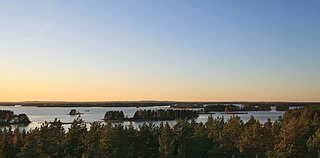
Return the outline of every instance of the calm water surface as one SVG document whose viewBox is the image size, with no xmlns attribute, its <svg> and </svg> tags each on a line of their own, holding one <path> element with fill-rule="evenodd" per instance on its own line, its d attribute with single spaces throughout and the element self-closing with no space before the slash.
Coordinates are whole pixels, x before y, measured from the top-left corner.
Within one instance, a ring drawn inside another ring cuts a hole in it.
<svg viewBox="0 0 320 158">
<path fill-rule="evenodd" d="M 0 110 L 10 110 L 17 114 L 23 113 L 27 114 L 32 123 L 26 127 L 22 127 L 27 130 L 32 129 L 36 127 L 40 127 L 43 122 L 48 121 L 52 121 L 56 118 L 64 122 L 71 122 L 79 116 L 73 116 L 67 115 L 71 109 L 75 109 L 81 113 L 84 113 L 81 116 L 82 119 L 89 124 L 91 122 L 98 121 L 102 121 L 102 120 L 106 111 L 121 111 L 121 109 L 128 118 L 132 117 L 137 110 L 142 109 L 170 109 L 169 106 L 142 107 L 136 108 L 138 107 L 27 107 L 21 106 L 23 107 L 7 106 L 0 106 Z M 239 114 L 240 118 L 245 122 L 252 116 L 257 119 L 262 123 L 266 122 L 269 117 L 273 121 L 277 120 L 279 116 L 283 116 L 284 112 L 280 111 L 275 111 L 274 109 L 270 111 L 248 111 L 247 114 Z M 217 117 L 224 117 L 226 121 L 232 114 L 223 114 L 220 112 L 213 112 L 212 116 L 216 118 Z M 202 114 L 195 120 L 198 122 L 206 122 L 208 117 L 211 114 Z M 158 126 L 162 122 L 167 122 L 171 125 L 174 125 L 176 121 L 154 121 L 153 123 Z M 136 127 L 137 127 L 145 122 L 131 122 Z M 124 122 L 120 124 L 126 125 L 131 124 L 128 122 Z M 64 125 L 66 130 L 70 125 L 66 124 L 68 125 Z M 189 109 L 192 110 L 200 110 L 201 108 L 197 109 Z"/>
</svg>

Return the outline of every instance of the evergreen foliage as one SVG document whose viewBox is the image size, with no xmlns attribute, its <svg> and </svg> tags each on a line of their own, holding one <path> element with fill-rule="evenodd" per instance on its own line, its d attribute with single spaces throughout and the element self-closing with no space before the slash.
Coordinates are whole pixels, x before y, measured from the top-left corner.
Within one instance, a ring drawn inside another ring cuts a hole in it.
<svg viewBox="0 0 320 158">
<path fill-rule="evenodd" d="M 284 118 L 274 122 L 270 120 L 263 124 L 252 117 L 245 123 L 238 117 L 234 116 L 225 121 L 224 118 L 214 118 L 210 115 L 206 123 L 198 123 L 193 120 L 189 121 L 185 119 L 178 120 L 176 125 L 172 126 L 161 123 L 159 127 L 151 123 L 146 123 L 135 129 L 132 124 L 125 126 L 118 124 L 101 124 L 96 122 L 92 123 L 88 130 L 85 123 L 79 118 L 74 120 L 68 131 L 64 130 L 61 122 L 56 119 L 52 122 L 45 122 L 40 128 L 36 128 L 27 132 L 17 129 L 13 131 L 9 128 L 0 130 L 0 158 L 99 158 L 165 158 L 195 158 L 216 157 L 220 158 L 239 157 L 249 158 L 254 157 L 278 157 L 282 158 L 301 157 L 306 157 L 315 158 L 320 156 L 320 107 L 306 107 L 302 109 L 289 110 L 285 113 Z"/>
<path fill-rule="evenodd" d="M 166 110 L 158 109 L 160 110 L 140 110 L 136 111 L 134 115 L 133 120 L 167 120 L 186 119 L 190 119 L 197 118 L 198 116 L 198 112 L 194 110 L 174 110 L 170 109 Z"/>
<path fill-rule="evenodd" d="M 105 114 L 104 119 L 107 120 L 124 120 L 124 115 L 123 111 L 107 111 Z"/>
</svg>

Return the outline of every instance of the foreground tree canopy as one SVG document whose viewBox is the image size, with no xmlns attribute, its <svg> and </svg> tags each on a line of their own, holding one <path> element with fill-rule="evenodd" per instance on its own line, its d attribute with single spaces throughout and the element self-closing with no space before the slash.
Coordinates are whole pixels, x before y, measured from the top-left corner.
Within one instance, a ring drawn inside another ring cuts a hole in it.
<svg viewBox="0 0 320 158">
<path fill-rule="evenodd" d="M 155 158 L 159 157 L 164 158 L 195 158 L 216 157 L 220 158 L 239 157 L 278 157 L 282 158 L 301 157 L 318 157 L 320 152 L 320 107 L 306 107 L 302 109 L 290 110 L 285 113 L 284 118 L 274 122 L 269 120 L 265 123 L 261 123 L 252 117 L 245 123 L 239 117 L 234 116 L 229 119 L 209 117 L 207 123 L 197 123 L 194 121 L 178 120 L 176 125 L 171 127 L 167 124 L 162 124 L 158 127 L 151 123 L 142 125 L 137 129 L 132 126 L 112 125 L 110 122 L 105 125 L 95 122 L 91 124 L 90 128 L 87 128 L 83 120 L 79 119 L 74 120 L 70 128 L 66 131 L 63 129 L 61 121 L 55 120 L 51 123 L 46 122 L 39 128 L 34 129 L 27 132 L 18 130 L 4 129 L 0 132 L 0 158 L 23 158 L 25 157 L 40 158 L 129 158 L 133 157 L 146 158 Z"/>
</svg>

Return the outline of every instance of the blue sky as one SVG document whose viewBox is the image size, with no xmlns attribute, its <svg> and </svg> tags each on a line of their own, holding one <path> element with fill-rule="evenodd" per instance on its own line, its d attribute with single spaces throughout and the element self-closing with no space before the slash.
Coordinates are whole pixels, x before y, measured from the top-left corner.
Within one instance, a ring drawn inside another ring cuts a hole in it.
<svg viewBox="0 0 320 158">
<path fill-rule="evenodd" d="M 313 101 L 320 101 L 320 1 L 275 1 L 197 1 L 183 0 L 145 1 L 141 0 L 133 1 L 128 0 L 112 1 L 97 0 L 93 1 L 38 0 L 24 1 L 0 1 L 0 88 L 0 100 L 7 101 L 18 100 L 187 100 L 213 101 L 218 100 L 248 100 Z"/>
</svg>

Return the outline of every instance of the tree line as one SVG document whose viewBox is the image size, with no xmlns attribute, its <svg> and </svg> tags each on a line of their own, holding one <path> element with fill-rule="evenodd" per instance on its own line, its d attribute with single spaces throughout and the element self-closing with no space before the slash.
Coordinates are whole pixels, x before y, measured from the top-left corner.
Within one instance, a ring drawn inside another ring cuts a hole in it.
<svg viewBox="0 0 320 158">
<path fill-rule="evenodd" d="M 283 117 L 273 122 L 269 119 L 266 123 L 261 123 L 252 117 L 247 122 L 243 122 L 238 116 L 232 116 L 226 120 L 223 118 L 214 118 L 210 115 L 206 123 L 198 123 L 194 121 L 180 120 L 172 127 L 168 124 L 161 123 L 160 126 L 156 126 L 150 122 L 134 128 L 132 124 L 127 126 L 123 126 L 119 124 L 103 124 L 96 122 L 92 123 L 89 129 L 80 117 L 73 122 L 67 131 L 62 127 L 62 123 L 58 120 L 51 122 L 46 122 L 40 127 L 29 131 L 5 129 L 0 132 L 0 158 L 22 158 L 26 157 L 39 158 L 116 158 L 158 158 L 197 158 L 216 157 L 220 158 L 239 157 L 278 157 L 282 158 L 301 157 L 315 157 L 319 156 L 320 144 L 320 107 L 306 107 L 301 109 L 290 110 L 285 113 Z"/>
<path fill-rule="evenodd" d="M 168 109 L 166 110 L 161 109 L 157 110 L 137 110 L 134 115 L 133 120 L 167 120 L 186 119 L 190 119 L 197 118 L 198 116 L 198 112 L 194 110 L 176 110 Z"/>
<path fill-rule="evenodd" d="M 270 111 L 271 109 L 271 105 L 267 104 L 244 104 L 240 106 L 235 105 L 231 104 L 226 105 L 222 104 L 217 104 L 219 105 L 210 105 L 204 106 L 204 110 L 205 112 L 214 111 L 228 112 L 229 111 Z M 289 106 L 287 105 L 277 105 L 276 107 L 276 111 L 285 111 L 289 110 Z"/>
<path fill-rule="evenodd" d="M 104 120 L 117 121 L 115 120 L 128 121 L 147 121 L 166 120 L 186 119 L 188 119 L 186 120 L 196 118 L 198 117 L 198 111 L 192 110 L 175 110 L 169 109 L 163 110 L 165 109 L 151 110 L 143 110 L 139 109 L 141 110 L 137 110 L 132 118 L 129 118 L 125 117 L 123 111 L 108 111 L 105 113 Z"/>
<path fill-rule="evenodd" d="M 124 120 L 125 118 L 123 111 L 108 111 L 105 113 L 104 120 Z"/>
</svg>

